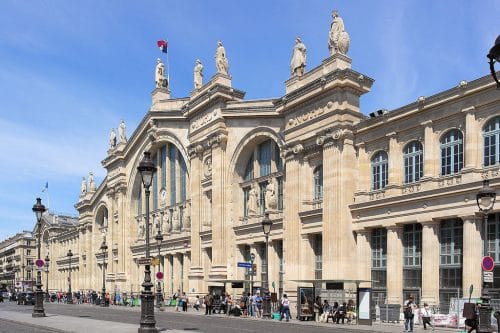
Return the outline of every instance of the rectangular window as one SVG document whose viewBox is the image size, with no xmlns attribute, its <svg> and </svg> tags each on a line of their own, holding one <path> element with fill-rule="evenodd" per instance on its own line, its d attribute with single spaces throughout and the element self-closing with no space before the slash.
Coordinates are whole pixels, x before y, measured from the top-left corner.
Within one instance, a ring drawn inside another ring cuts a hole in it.
<svg viewBox="0 0 500 333">
<path fill-rule="evenodd" d="M 180 192 L 181 198 L 181 202 L 187 201 L 186 200 L 187 178 L 187 168 L 184 160 L 181 155 L 180 157 L 179 155 L 180 169 L 180 188 L 181 194 Z"/>
<path fill-rule="evenodd" d="M 463 251 L 462 247 L 463 231 L 462 221 L 457 219 L 450 219 L 441 222 L 440 231 L 440 302 L 441 310 L 447 311 L 449 308 L 449 302 L 450 298 L 462 294 L 462 255 Z"/>
<path fill-rule="evenodd" d="M 263 177 L 269 175 L 271 172 L 271 141 L 269 140 L 260 144 L 258 152 L 259 154 L 260 176 Z"/>
<path fill-rule="evenodd" d="M 158 174 L 156 171 L 153 175 L 152 184 L 152 190 L 153 196 L 152 194 L 153 200 L 153 210 L 159 209 L 158 208 Z M 157 160 L 158 156 L 156 154 L 152 156 L 152 161 L 156 164 L 154 165 L 158 165 Z"/>
<path fill-rule="evenodd" d="M 248 204 L 250 188 L 252 187 L 246 187 L 244 188 L 243 189 L 243 215 L 244 217 L 248 217 Z"/>
<path fill-rule="evenodd" d="M 278 258 L 279 270 L 279 279 L 278 288 L 279 292 L 278 295 L 281 299 L 282 293 L 283 295 L 284 281 L 284 270 L 283 249 L 283 240 L 280 240 L 276 241 L 276 253 Z"/>
<path fill-rule="evenodd" d="M 277 177 L 278 189 L 278 196 L 277 209 L 280 211 L 284 210 L 283 209 L 283 177 Z"/>
<path fill-rule="evenodd" d="M 313 240 L 314 248 L 315 268 L 315 279 L 322 279 L 322 235 L 320 234 L 315 234 Z"/>
<path fill-rule="evenodd" d="M 169 144 L 169 166 L 170 170 L 169 174 L 170 192 L 170 206 L 174 206 L 176 202 L 176 166 L 177 154 L 177 150 L 175 146 L 171 144 Z"/>
<path fill-rule="evenodd" d="M 261 274 L 261 281 L 265 281 L 266 277 L 267 268 L 267 264 L 265 254 L 266 254 L 265 249 L 266 251 L 265 245 L 267 244 L 263 243 L 259 243 L 257 247 L 257 251 L 260 259 L 261 259 L 261 270 L 260 268 Z"/>
<path fill-rule="evenodd" d="M 283 163 L 280 154 L 279 146 L 275 143 L 275 158 L 276 168 L 278 172 L 284 171 L 283 170 Z"/>
<path fill-rule="evenodd" d="M 161 181 L 161 188 L 165 188 L 166 186 L 166 146 L 162 146 L 161 150 L 160 151 L 160 163 Z"/>
<path fill-rule="evenodd" d="M 27 249 L 26 254 L 28 256 L 32 255 L 31 254 L 31 250 L 29 249 Z"/>
<path fill-rule="evenodd" d="M 372 231 L 371 238 L 372 265 L 371 269 L 371 273 L 373 282 L 372 285 L 374 289 L 385 289 L 387 285 L 387 233 L 386 229 L 382 228 L 377 228 Z"/>
</svg>

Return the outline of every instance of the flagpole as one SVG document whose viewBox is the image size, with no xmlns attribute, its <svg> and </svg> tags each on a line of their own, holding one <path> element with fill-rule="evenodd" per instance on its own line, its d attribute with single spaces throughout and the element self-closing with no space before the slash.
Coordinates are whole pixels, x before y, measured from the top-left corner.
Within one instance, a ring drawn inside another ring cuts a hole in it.
<svg viewBox="0 0 500 333">
<path fill-rule="evenodd" d="M 170 91 L 170 87 L 169 70 L 170 66 L 169 65 L 169 59 L 168 44 L 168 40 L 167 42 L 167 49 L 166 56 L 167 72 L 167 76 L 168 88 Z"/>
</svg>

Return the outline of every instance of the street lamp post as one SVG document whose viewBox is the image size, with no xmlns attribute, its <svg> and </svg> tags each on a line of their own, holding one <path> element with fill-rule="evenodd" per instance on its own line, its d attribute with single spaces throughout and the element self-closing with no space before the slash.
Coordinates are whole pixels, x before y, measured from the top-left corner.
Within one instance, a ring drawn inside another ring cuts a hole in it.
<svg viewBox="0 0 500 333">
<path fill-rule="evenodd" d="M 26 265 L 25 267 L 24 262 L 21 267 L 22 269 L 22 290 L 24 293 L 25 289 L 25 285 L 24 287 L 25 279 L 25 271 Z"/>
<path fill-rule="evenodd" d="M 483 186 L 476 195 L 476 201 L 479 209 L 483 214 L 484 219 L 483 226 L 483 255 L 487 256 L 489 252 L 488 249 L 488 214 L 493 208 L 496 198 L 496 191 L 489 186 L 489 182 L 486 178 L 483 182 Z M 479 320 L 478 331 L 483 332 L 492 332 L 491 327 L 491 316 L 492 308 L 489 301 L 490 301 L 488 286 L 490 282 L 484 282 L 484 272 L 483 270 L 482 279 L 482 294 L 481 298 L 482 302 L 479 308 Z"/>
<path fill-rule="evenodd" d="M 100 247 L 100 249 L 102 253 L 103 262 L 102 267 L 102 273 L 103 271 L 102 278 L 102 297 L 101 306 L 104 307 L 106 306 L 105 295 L 106 297 L 105 278 L 106 258 L 106 253 L 108 248 L 105 238 L 104 238 L 102 243 Z"/>
<path fill-rule="evenodd" d="M 45 317 L 45 314 L 43 304 L 43 292 L 42 288 L 41 267 L 38 266 L 39 264 L 37 263 L 37 275 L 36 282 L 35 299 L 35 303 L 32 314 L 32 317 Z M 41 203 L 41 199 L 37 198 L 35 204 L 32 209 L 36 216 L 37 222 L 37 260 L 41 260 L 41 224 L 42 216 L 46 209 L 44 205 Z"/>
<path fill-rule="evenodd" d="M 48 253 L 45 258 L 45 263 L 46 281 L 46 301 L 49 302 L 50 300 L 49 290 L 48 285 L 49 265 L 50 259 L 48 255 Z"/>
<path fill-rule="evenodd" d="M 73 254 L 71 250 L 72 249 L 70 249 L 67 254 L 69 261 L 69 269 L 68 284 L 67 303 L 68 304 L 73 304 L 72 292 L 71 287 L 71 261 Z"/>
<path fill-rule="evenodd" d="M 269 236 L 272 226 L 272 222 L 269 217 L 269 213 L 265 211 L 265 215 L 261 223 L 265 237 L 265 265 L 261 268 L 265 271 L 263 283 L 264 294 L 263 303 L 263 317 L 271 318 L 271 300 L 269 288 L 269 273 L 268 269 L 269 265 L 268 262 L 269 258 L 268 254 Z"/>
<path fill-rule="evenodd" d="M 487 56 L 489 59 L 490 71 L 493 78 L 497 84 L 497 89 L 500 89 L 500 82 L 496 75 L 496 72 L 494 66 L 495 62 L 500 62 L 500 35 L 496 38 L 495 43 L 495 45 L 491 48 Z"/>
<path fill-rule="evenodd" d="M 151 279 L 150 263 L 148 262 L 145 266 L 145 272 L 144 281 L 142 284 L 143 289 L 141 293 L 141 315 L 140 326 L 138 330 L 139 333 L 157 333 L 156 323 L 154 315 L 154 296 L 151 290 L 153 286 Z M 137 169 L 140 174 L 145 191 L 146 226 L 145 230 L 146 234 L 145 254 L 146 260 L 150 260 L 149 237 L 149 203 L 150 191 L 149 189 L 152 183 L 153 175 L 156 170 L 156 166 L 152 161 L 149 152 L 144 152 L 143 158 L 139 164 Z"/>
<path fill-rule="evenodd" d="M 160 272 L 161 243 L 162 243 L 163 239 L 163 237 L 161 233 L 160 228 L 158 228 L 158 231 L 155 237 L 156 242 L 157 240 L 158 254 L 158 272 Z M 159 279 L 157 275 L 157 307 L 160 308 L 162 307 L 162 300 L 163 302 L 162 296 L 162 292 L 160 279 Z"/>
</svg>

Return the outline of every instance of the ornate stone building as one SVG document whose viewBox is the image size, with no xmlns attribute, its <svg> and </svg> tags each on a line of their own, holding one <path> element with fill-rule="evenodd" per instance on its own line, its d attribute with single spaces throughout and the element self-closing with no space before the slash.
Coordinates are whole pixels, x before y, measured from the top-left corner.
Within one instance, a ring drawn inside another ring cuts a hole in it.
<svg viewBox="0 0 500 333">
<path fill-rule="evenodd" d="M 369 92 L 374 80 L 352 69 L 347 52 L 349 37 L 341 24 L 340 28 L 333 25 L 329 45 L 331 54 L 318 66 L 295 75 L 285 82 L 285 95 L 280 98 L 246 101 L 244 92 L 233 87 L 230 74 L 219 72 L 185 98 L 171 98 L 166 84 L 152 91 L 152 105 L 129 139 L 121 132 L 119 144 L 113 134 L 108 154 L 101 163 L 108 174 L 99 187 L 83 181 L 80 200 L 76 205 L 79 215 L 78 227 L 50 239 L 51 263 L 57 263 L 58 274 L 51 279 L 51 287 L 67 290 L 68 248 L 73 250 L 72 269 L 73 289 L 101 289 L 103 255 L 99 249 L 104 236 L 108 244 L 106 281 L 108 290 L 139 292 L 144 270 L 136 261 L 145 254 L 145 195 L 136 169 L 145 151 L 150 152 L 157 168 L 151 189 L 151 254 L 157 256 L 158 248 L 153 236 L 159 231 L 165 237 L 159 248 L 161 270 L 165 272 L 164 290 L 169 294 L 180 288 L 193 295 L 206 293 L 210 287 L 224 281 L 247 280 L 246 269 L 236 267 L 238 262 L 250 260 L 251 253 L 255 255 L 259 275 L 265 258 L 264 237 L 260 224 L 265 212 L 269 212 L 273 225 L 270 236 L 269 263 L 270 282 L 274 281 L 278 292 L 290 294 L 294 302 L 298 285 L 308 285 L 305 280 L 345 281 L 343 288 L 354 289 L 353 281 L 371 281 L 360 285 L 373 287 L 375 300 L 400 304 L 409 292 L 432 304 L 446 304 L 449 299 L 475 285 L 473 296 L 480 295 L 481 271 L 482 218 L 474 198 L 485 177 L 497 191 L 500 186 L 500 95 L 489 76 L 459 85 L 391 111 L 379 110 L 367 118 L 360 109 L 360 96 Z M 490 215 L 488 235 L 490 253 L 500 264 L 500 217 L 498 205 Z M 237 296 L 244 290 L 225 287 Z M 336 39 L 343 41 L 341 47 L 336 45 Z"/>
</svg>

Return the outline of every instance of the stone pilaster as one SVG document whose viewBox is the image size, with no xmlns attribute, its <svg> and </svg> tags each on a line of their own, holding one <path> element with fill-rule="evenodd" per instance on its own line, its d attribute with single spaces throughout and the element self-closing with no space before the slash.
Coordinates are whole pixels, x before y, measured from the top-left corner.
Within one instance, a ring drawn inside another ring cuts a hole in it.
<svg viewBox="0 0 500 333">
<path fill-rule="evenodd" d="M 464 295 L 468 291 L 471 284 L 474 286 L 472 297 L 479 297 L 481 294 L 481 265 L 482 251 L 483 249 L 481 232 L 483 224 L 481 216 L 467 216 L 465 217 L 461 217 L 463 221 L 463 285 Z"/>
<path fill-rule="evenodd" d="M 364 280 L 371 280 L 371 248 L 370 244 L 371 236 L 371 230 L 366 229 L 364 230 L 360 230 L 356 232 L 357 251 L 357 255 L 358 275 L 355 279 Z M 369 287 L 370 285 L 369 283 L 360 285 L 363 287 L 365 286 Z"/>
<path fill-rule="evenodd" d="M 470 107 L 462 110 L 465 114 L 465 139 L 464 150 L 465 168 L 478 168 L 480 165 L 479 161 L 480 157 L 481 149 L 477 149 L 480 147 L 480 143 L 478 139 L 480 138 L 478 124 L 475 118 L 474 112 L 476 108 Z"/>
<path fill-rule="evenodd" d="M 397 185 L 401 184 L 402 177 L 401 176 L 402 166 L 401 168 L 402 155 L 402 151 L 397 141 L 397 136 L 396 132 L 392 132 L 386 135 L 389 139 L 388 173 L 389 171 L 388 180 L 388 185 Z"/>
<path fill-rule="evenodd" d="M 437 305 L 439 298 L 439 274 L 440 254 L 439 231 L 439 221 L 428 221 L 422 223 L 422 290 L 421 303 L 426 302 L 431 305 Z"/>
<path fill-rule="evenodd" d="M 299 254 L 297 250 L 297 246 L 300 242 L 300 224 L 298 215 L 300 204 L 298 192 L 300 193 L 300 156 L 295 154 L 287 156 L 286 165 L 287 179 L 284 185 L 284 205 L 285 207 L 283 221 L 283 253 L 285 265 L 286 279 L 284 282 L 284 292 L 291 295 L 296 295 L 297 289 L 297 283 L 292 280 L 299 280 L 299 269 L 300 265 Z"/>
<path fill-rule="evenodd" d="M 228 190 L 226 183 L 227 167 L 228 163 L 226 160 L 226 136 L 222 134 L 215 138 L 211 141 L 212 147 L 212 236 L 212 265 L 209 276 L 213 279 L 223 279 L 227 278 L 227 262 L 228 254 L 226 250 L 227 235 L 226 220 L 227 216 L 226 211 L 228 204 L 226 197 Z"/>
<path fill-rule="evenodd" d="M 437 158 L 436 156 L 438 149 L 436 146 L 437 143 L 435 137 L 432 126 L 432 122 L 433 121 L 429 120 L 422 123 L 421 125 L 424 126 L 424 159 L 423 174 L 424 178 L 433 177 L 437 177 L 436 167 L 437 169 L 436 162 Z"/>
<path fill-rule="evenodd" d="M 402 304 L 403 300 L 402 298 L 403 280 L 403 249 L 402 242 L 403 226 L 391 226 L 387 228 L 387 302 L 390 304 Z"/>
<path fill-rule="evenodd" d="M 352 231 L 352 224 L 349 206 L 353 202 L 355 183 L 355 172 L 352 166 L 355 165 L 355 153 L 351 138 L 345 133 L 339 130 L 340 134 L 331 136 L 334 140 L 323 145 L 323 177 L 329 181 L 324 182 L 323 219 L 323 279 L 354 279 L 358 273 L 351 263 L 355 261 L 356 249 L 355 240 Z"/>
<path fill-rule="evenodd" d="M 194 289 L 198 291 L 202 291 L 203 269 L 200 233 L 202 230 L 202 194 L 201 183 L 202 171 L 201 154 L 192 154 L 191 158 L 190 183 L 191 213 L 191 263 L 189 275 L 190 277 L 190 290 Z"/>
<path fill-rule="evenodd" d="M 366 151 L 365 143 L 361 143 L 357 145 L 358 153 L 358 178 L 357 191 L 363 192 L 367 192 L 370 188 L 370 163 L 368 155 Z"/>
</svg>

